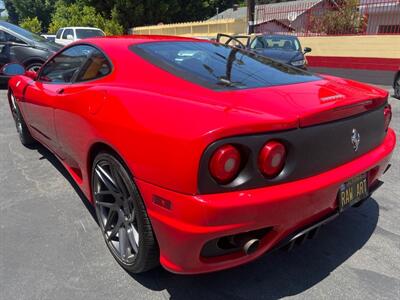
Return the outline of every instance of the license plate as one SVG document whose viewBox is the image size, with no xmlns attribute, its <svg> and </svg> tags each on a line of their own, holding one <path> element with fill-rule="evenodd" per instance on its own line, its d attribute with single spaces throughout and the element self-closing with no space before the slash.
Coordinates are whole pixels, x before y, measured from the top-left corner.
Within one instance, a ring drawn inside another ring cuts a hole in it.
<svg viewBox="0 0 400 300">
<path fill-rule="evenodd" d="M 338 199 L 339 203 L 339 211 L 342 211 L 347 208 L 362 200 L 367 198 L 369 195 L 367 180 L 367 175 L 364 173 L 346 182 L 340 187 Z"/>
</svg>

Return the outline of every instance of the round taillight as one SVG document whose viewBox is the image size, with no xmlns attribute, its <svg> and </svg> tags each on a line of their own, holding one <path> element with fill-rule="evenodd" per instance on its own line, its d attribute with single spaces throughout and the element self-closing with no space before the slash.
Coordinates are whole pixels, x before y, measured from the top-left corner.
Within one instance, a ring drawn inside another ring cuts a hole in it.
<svg viewBox="0 0 400 300">
<path fill-rule="evenodd" d="M 384 109 L 384 122 L 385 130 L 387 131 L 389 127 L 392 117 L 392 110 L 390 105 L 387 105 Z"/>
<path fill-rule="evenodd" d="M 240 151 L 232 145 L 228 144 L 218 148 L 213 154 L 210 160 L 209 169 L 212 176 L 217 182 L 224 184 L 231 182 L 237 175 L 240 167 L 241 160 Z"/>
<path fill-rule="evenodd" d="M 286 151 L 285 147 L 282 143 L 275 141 L 268 141 L 263 147 L 259 155 L 259 161 L 258 159 L 259 168 L 263 175 L 269 177 L 269 178 L 277 176 L 282 170 L 284 166 L 286 158 Z"/>
</svg>

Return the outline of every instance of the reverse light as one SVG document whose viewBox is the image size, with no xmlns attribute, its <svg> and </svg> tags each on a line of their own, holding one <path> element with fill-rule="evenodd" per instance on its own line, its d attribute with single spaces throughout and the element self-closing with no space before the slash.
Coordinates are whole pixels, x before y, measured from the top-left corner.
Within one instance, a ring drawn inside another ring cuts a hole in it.
<svg viewBox="0 0 400 300">
<path fill-rule="evenodd" d="M 258 161 L 259 169 L 263 175 L 270 178 L 275 177 L 281 172 L 284 166 L 286 159 L 286 151 L 285 147 L 282 143 L 275 141 L 268 141 L 263 147 L 260 152 Z"/>
<path fill-rule="evenodd" d="M 241 160 L 241 156 L 239 150 L 231 144 L 227 144 L 218 148 L 213 154 L 210 160 L 209 167 L 210 173 L 215 180 L 219 183 L 224 184 L 228 183 L 235 179 L 239 171 Z"/>
<path fill-rule="evenodd" d="M 392 111 L 391 106 L 389 103 L 384 109 L 384 121 L 385 131 L 387 131 L 389 127 L 392 117 Z"/>
</svg>

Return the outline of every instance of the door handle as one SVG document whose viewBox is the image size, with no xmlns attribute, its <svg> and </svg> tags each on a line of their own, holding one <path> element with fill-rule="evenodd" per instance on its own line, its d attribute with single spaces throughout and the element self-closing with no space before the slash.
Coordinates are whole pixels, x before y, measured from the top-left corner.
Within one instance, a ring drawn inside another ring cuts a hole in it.
<svg viewBox="0 0 400 300">
<path fill-rule="evenodd" d="M 64 88 L 61 88 L 57 90 L 56 93 L 59 94 L 63 94 L 64 92 Z"/>
</svg>

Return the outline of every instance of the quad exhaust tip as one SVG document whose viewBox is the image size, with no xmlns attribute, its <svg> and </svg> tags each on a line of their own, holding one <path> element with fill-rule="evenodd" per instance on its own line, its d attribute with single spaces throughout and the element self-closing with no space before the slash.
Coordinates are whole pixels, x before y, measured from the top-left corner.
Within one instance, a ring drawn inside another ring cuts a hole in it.
<svg viewBox="0 0 400 300">
<path fill-rule="evenodd" d="M 255 252 L 258 248 L 260 243 L 259 239 L 251 239 L 244 244 L 243 249 L 244 253 L 247 255 L 249 255 Z"/>
</svg>

